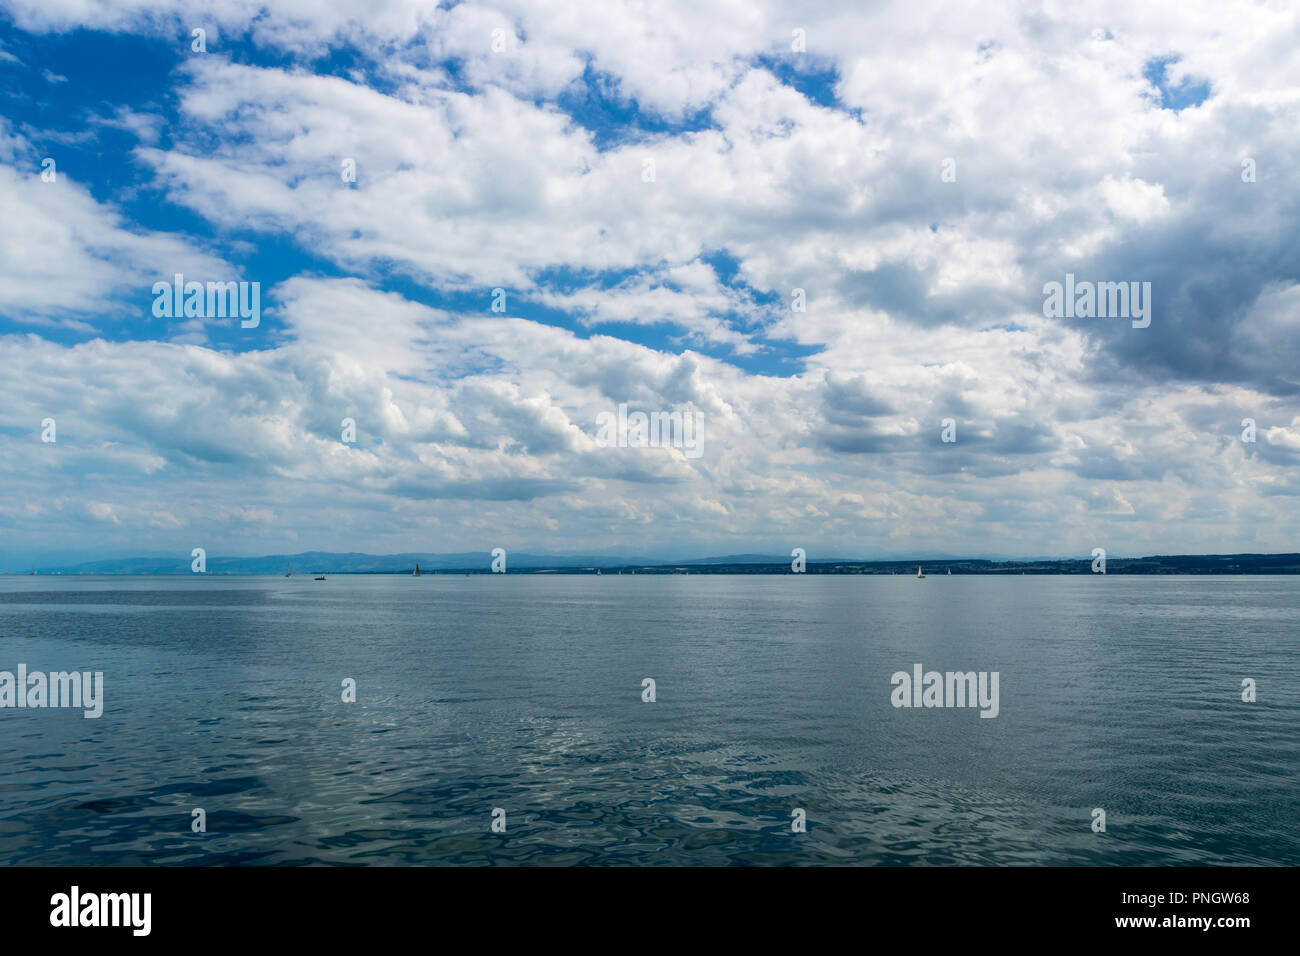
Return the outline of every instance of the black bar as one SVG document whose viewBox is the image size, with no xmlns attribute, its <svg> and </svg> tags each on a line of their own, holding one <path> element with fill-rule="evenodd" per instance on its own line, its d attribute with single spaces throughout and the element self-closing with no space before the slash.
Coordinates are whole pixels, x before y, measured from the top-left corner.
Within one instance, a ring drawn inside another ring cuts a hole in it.
<svg viewBox="0 0 1300 956">
<path fill-rule="evenodd" d="M 1283 912 L 1293 897 L 1294 872 L 1280 868 L 772 868 L 387 868 L 11 868 L 0 870 L 0 904 L 6 942 L 29 939 L 83 943 L 94 940 L 231 943 L 284 941 L 297 947 L 314 942 L 332 946 L 405 937 L 422 940 L 456 926 L 470 933 L 467 944 L 522 934 L 536 941 L 608 931 L 602 940 L 675 947 L 691 938 L 688 928 L 702 919 L 734 938 L 763 940 L 773 933 L 844 930 L 861 940 L 897 939 L 919 943 L 950 940 L 987 945 L 1009 941 L 1108 939 L 1207 941 L 1230 947 L 1259 931 L 1282 933 L 1294 919 Z M 137 937 L 131 925 L 100 927 L 51 926 L 56 894 L 68 895 L 75 885 L 83 905 L 88 894 L 149 893 L 149 935 Z M 1248 920 L 1248 925 L 1189 926 L 1176 920 Z M 1124 919 L 1153 920 L 1155 925 L 1118 925 Z"/>
</svg>

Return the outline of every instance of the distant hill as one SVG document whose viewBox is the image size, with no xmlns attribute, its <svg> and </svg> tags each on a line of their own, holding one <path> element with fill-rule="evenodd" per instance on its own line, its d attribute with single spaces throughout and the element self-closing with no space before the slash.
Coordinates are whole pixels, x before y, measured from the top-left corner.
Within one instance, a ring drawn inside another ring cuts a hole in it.
<svg viewBox="0 0 1300 956">
<path fill-rule="evenodd" d="M 283 574 L 287 567 L 295 573 L 410 573 L 418 562 L 423 572 L 476 570 L 489 571 L 492 560 L 491 552 L 470 552 L 445 554 L 415 553 L 376 555 L 361 553 L 305 552 L 299 554 L 252 557 L 226 557 L 210 553 L 205 557 L 208 574 Z M 191 556 L 182 554 L 174 558 L 136 558 L 96 561 L 48 569 L 65 573 L 134 574 L 191 574 Z M 507 556 L 507 570 L 529 570 L 609 566 L 609 556 L 557 556 L 510 552 Z M 627 559 L 619 558 L 615 563 L 625 563 Z"/>
<path fill-rule="evenodd" d="M 1092 559 L 1032 559 L 1028 560 L 952 559 L 920 559 L 873 561 L 807 561 L 806 574 L 914 574 L 920 566 L 927 575 L 993 575 L 1092 574 Z M 1107 557 L 1106 573 L 1112 575 L 1183 575 L 1300 574 L 1300 554 L 1187 555 L 1128 558 Z M 791 573 L 789 559 L 762 563 L 712 561 L 688 565 L 690 573 L 781 574 Z M 645 569 L 662 573 L 672 568 Z M 688 568 L 685 561 L 678 569 Z"/>
<path fill-rule="evenodd" d="M 296 554 L 253 557 L 226 557 L 216 554 L 206 555 L 207 574 L 281 575 L 288 566 L 295 574 L 410 574 L 417 562 L 424 573 L 489 573 L 492 560 L 490 552 L 470 552 L 443 554 L 419 553 L 376 555 L 361 553 L 307 552 Z M 791 574 L 789 556 L 749 554 L 683 560 L 676 562 L 604 554 L 558 555 L 508 552 L 507 571 L 514 573 L 594 573 L 595 569 L 653 574 Z M 905 560 L 867 561 L 851 559 L 807 560 L 806 574 L 915 574 L 918 564 L 930 575 L 1081 574 L 1093 573 L 1090 558 L 1006 560 L 920 557 Z M 1235 574 L 1300 574 L 1300 553 L 1279 554 L 1177 555 L 1134 558 L 1108 557 L 1106 571 L 1110 575 Z M 145 557 L 104 560 L 35 569 L 42 574 L 191 574 L 191 558 L 184 554 L 173 557 Z"/>
</svg>

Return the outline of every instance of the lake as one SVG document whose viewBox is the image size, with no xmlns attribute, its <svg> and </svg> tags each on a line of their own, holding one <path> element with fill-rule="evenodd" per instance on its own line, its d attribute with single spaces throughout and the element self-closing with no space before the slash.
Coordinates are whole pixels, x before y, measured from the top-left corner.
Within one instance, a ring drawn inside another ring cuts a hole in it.
<svg viewBox="0 0 1300 956">
<path fill-rule="evenodd" d="M 79 709 L 0 709 L 0 864 L 172 864 L 1107 865 L 1300 864 L 1300 578 L 1257 577 L 744 575 L 427 575 L 422 576 L 236 577 L 0 576 L 0 670 L 103 672 L 103 716 L 87 720 Z M 998 673 L 998 716 L 984 719 L 978 707 L 895 707 L 892 674 L 927 671 Z M 203 808 L 207 832 L 192 832 L 195 808 Z M 1244 679 L 1255 681 L 1257 700 L 1242 701 Z M 356 681 L 356 702 L 343 702 L 345 680 Z M 1105 811 L 1105 832 L 1093 832 L 1094 810 Z"/>
</svg>

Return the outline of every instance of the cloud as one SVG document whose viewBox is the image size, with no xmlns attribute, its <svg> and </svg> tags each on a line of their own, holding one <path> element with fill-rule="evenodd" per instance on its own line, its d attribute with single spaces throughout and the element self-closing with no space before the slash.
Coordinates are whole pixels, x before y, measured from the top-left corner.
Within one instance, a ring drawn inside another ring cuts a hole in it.
<svg viewBox="0 0 1300 956">
<path fill-rule="evenodd" d="M 120 322 L 147 315 L 152 299 L 148 292 L 153 282 L 178 272 L 225 278 L 234 276 L 235 270 L 218 257 L 208 254 L 184 236 L 135 227 L 115 207 L 99 202 L 54 159 L 52 167 L 38 156 L 29 142 L 0 122 L 0 184 L 0 208 L 11 227 L 0 233 L 0 312 L 13 322 L 29 325 L 64 323 L 83 328 L 102 321 Z M 43 178 L 43 172 L 53 173 L 53 179 Z"/>
<path fill-rule="evenodd" d="M 1230 550 L 1234 541 L 1294 551 L 1300 306 L 1294 190 L 1300 14 L 1259 4 L 1225 21 L 1214 3 L 1043 10 L 1028 3 L 971 12 L 936 3 L 777 5 L 464 3 L 445 8 L 390 1 L 359 14 L 337 3 L 12 2 L 9 6 L 18 30 L 142 34 L 175 61 L 167 89 L 116 101 L 83 89 L 74 63 L 49 62 L 59 96 L 82 95 L 88 122 L 70 127 L 21 110 L 0 127 L 0 205 L 20 229 L 0 237 L 0 359 L 24 377 L 0 383 L 4 478 L 35 507 L 0 510 L 0 535 L 29 542 L 41 531 L 99 545 L 192 540 L 409 550 L 417 537 L 465 550 L 510 534 L 534 547 L 578 549 L 632 542 L 677 550 L 754 550 L 800 541 L 861 555 L 925 549 L 1035 553 Z M 238 335 L 219 320 L 147 324 L 151 282 L 173 275 L 262 280 L 267 321 Z M 1126 318 L 1045 318 L 1041 288 L 1069 273 L 1088 281 L 1151 282 L 1151 326 L 1136 330 Z M 679 448 L 601 448 L 595 420 L 623 403 L 644 410 L 699 410 L 704 416 L 704 454 L 688 459 Z M 57 183 L 43 183 L 32 128 L 70 152 Z M 125 130 L 138 144 L 109 163 L 81 159 Z M 209 29 L 209 54 L 189 53 L 191 27 Z M 39 443 L 37 422 L 58 419 L 59 443 Z M 1258 442 L 1240 441 L 1242 417 L 1259 421 Z M 793 29 L 806 30 L 808 54 L 790 50 Z M 495 288 L 507 293 L 504 314 L 489 309 Z M 355 421 L 357 441 L 342 441 L 343 419 Z"/>
</svg>

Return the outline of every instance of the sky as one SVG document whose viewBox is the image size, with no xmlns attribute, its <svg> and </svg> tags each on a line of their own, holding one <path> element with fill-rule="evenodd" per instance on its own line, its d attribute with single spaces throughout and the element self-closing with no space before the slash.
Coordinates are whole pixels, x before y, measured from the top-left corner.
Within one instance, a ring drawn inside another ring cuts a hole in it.
<svg viewBox="0 0 1300 956">
<path fill-rule="evenodd" d="M 608 551 L 683 557 L 754 552 L 871 558 L 920 554 L 1087 557 L 1096 546 L 1115 554 L 1300 551 L 1300 8 L 1290 2 L 904 3 L 501 0 L 485 3 L 192 0 L 0 0 L 0 565 L 16 571 L 43 557 L 299 552 Z M 161 315 L 154 283 L 256 282 L 258 324 L 216 314 Z M 1148 317 L 1062 315 L 1045 306 L 1047 285 L 1067 278 L 1148 288 Z M 698 416 L 700 442 L 610 440 L 599 424 L 624 411 Z"/>
</svg>

